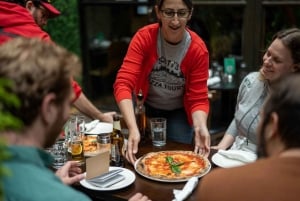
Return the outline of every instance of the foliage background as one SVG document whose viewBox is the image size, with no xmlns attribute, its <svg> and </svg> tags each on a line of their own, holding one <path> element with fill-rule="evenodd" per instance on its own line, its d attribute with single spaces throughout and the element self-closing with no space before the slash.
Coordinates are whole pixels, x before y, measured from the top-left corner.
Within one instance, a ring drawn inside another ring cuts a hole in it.
<svg viewBox="0 0 300 201">
<path fill-rule="evenodd" d="M 45 29 L 50 35 L 53 41 L 58 44 L 64 47 L 70 51 L 80 56 L 80 50 L 79 17 L 77 4 L 77 0 L 54 0 L 52 3 L 57 9 L 61 11 L 61 15 L 59 17 L 49 20 L 47 25 Z M 8 105 L 19 106 L 19 101 L 16 97 L 8 93 L 5 89 L 7 87 L 8 81 L 4 81 L 0 79 L 0 130 L 8 128 L 18 128 L 21 126 L 21 122 L 8 113 L 3 110 L 4 105 Z M 9 154 L 7 151 L 5 142 L 0 137 L 0 179 L 10 175 L 9 170 L 3 166 L 3 162 L 9 158 Z M 0 200 L 3 200 L 3 184 L 4 183 L 0 182 Z"/>
<path fill-rule="evenodd" d="M 8 129 L 20 129 L 22 125 L 22 122 L 7 111 L 5 108 L 10 107 L 19 107 L 20 105 L 20 101 L 15 95 L 10 93 L 9 89 L 12 85 L 12 83 L 8 80 L 1 78 L 0 79 L 0 131 L 2 131 Z M 10 158 L 10 154 L 7 149 L 4 139 L 0 138 L 0 192 L 0 200 L 3 200 L 4 198 L 3 184 L 1 179 L 5 177 L 9 177 L 10 175 L 10 171 L 3 165 L 3 161 L 4 162 Z"/>
<path fill-rule="evenodd" d="M 60 11 L 61 15 L 53 19 L 49 19 L 47 24 L 45 27 L 45 31 L 48 32 L 54 42 L 64 47 L 70 51 L 74 53 L 80 57 L 81 55 L 80 42 L 80 38 L 79 19 L 78 4 L 77 0 L 52 0 L 52 5 Z M 76 81 L 80 84 L 82 84 L 82 76 L 80 75 L 75 77 Z"/>
<path fill-rule="evenodd" d="M 53 41 L 80 56 L 80 46 L 79 15 L 77 3 L 77 0 L 52 0 L 52 4 L 61 12 L 61 15 L 53 19 L 48 20 L 48 23 L 45 29 L 50 35 Z"/>
</svg>

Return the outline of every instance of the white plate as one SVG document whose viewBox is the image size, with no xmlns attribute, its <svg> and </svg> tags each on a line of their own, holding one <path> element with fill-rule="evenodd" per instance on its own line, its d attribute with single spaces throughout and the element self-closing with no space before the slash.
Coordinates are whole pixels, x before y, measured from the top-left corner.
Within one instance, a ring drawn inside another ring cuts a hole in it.
<svg viewBox="0 0 300 201">
<path fill-rule="evenodd" d="M 176 179 L 172 180 L 168 179 L 161 179 L 149 176 L 144 174 L 137 169 L 137 165 L 139 161 L 143 158 L 143 156 L 141 157 L 135 162 L 134 167 L 136 172 L 142 176 L 151 180 L 163 182 L 173 183 L 178 182 L 183 182 L 188 181 L 191 177 L 183 179 Z M 211 163 L 207 159 L 208 167 L 205 172 L 202 173 L 196 176 L 197 177 L 199 178 L 204 176 L 205 175 L 210 171 L 211 167 Z"/>
<path fill-rule="evenodd" d="M 228 158 L 218 153 L 215 153 L 212 157 L 212 162 L 216 165 L 220 167 L 227 168 L 240 166 L 245 164 L 247 164 L 241 161 Z"/>
<path fill-rule="evenodd" d="M 136 178 L 135 174 L 131 171 L 125 168 L 117 167 L 111 167 L 110 166 L 109 171 L 117 169 L 122 169 L 123 171 L 119 173 L 125 177 L 125 179 L 117 183 L 112 185 L 112 186 L 105 188 L 101 188 L 93 185 L 87 182 L 86 179 L 81 180 L 80 183 L 80 184 L 86 188 L 93 190 L 105 191 L 109 191 L 116 190 L 124 188 L 128 186 L 134 182 Z"/>
</svg>

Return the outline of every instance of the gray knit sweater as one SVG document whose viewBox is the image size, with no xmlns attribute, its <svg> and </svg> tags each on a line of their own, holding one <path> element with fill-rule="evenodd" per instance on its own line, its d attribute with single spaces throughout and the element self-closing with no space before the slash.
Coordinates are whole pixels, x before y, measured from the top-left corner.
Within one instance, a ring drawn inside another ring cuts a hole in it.
<svg viewBox="0 0 300 201">
<path fill-rule="evenodd" d="M 247 75 L 242 82 L 239 88 L 239 92 L 237 98 L 236 110 L 232 121 L 226 132 L 226 133 L 231 135 L 235 138 L 237 136 L 242 136 L 247 138 L 250 143 L 256 144 L 256 136 L 259 118 L 259 113 L 268 92 L 268 83 L 264 80 L 260 79 L 260 72 L 254 72 Z"/>
</svg>

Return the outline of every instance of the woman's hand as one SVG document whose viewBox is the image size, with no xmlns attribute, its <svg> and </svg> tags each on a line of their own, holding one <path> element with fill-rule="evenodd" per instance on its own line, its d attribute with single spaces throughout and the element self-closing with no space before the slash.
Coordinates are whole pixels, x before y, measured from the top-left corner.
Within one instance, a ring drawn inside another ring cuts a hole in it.
<svg viewBox="0 0 300 201">
<path fill-rule="evenodd" d="M 205 112 L 198 110 L 193 113 L 192 116 L 194 128 L 194 138 L 195 146 L 194 151 L 196 154 L 200 154 L 206 157 L 208 157 L 210 150 L 210 145 L 211 141 L 209 132 L 207 126 L 206 121 L 207 123 L 207 115 Z"/>
<path fill-rule="evenodd" d="M 201 128 L 199 127 L 195 127 L 194 130 L 195 134 L 194 138 L 195 144 L 194 152 L 198 154 L 202 155 L 206 157 L 208 157 L 210 150 L 210 141 L 211 143 L 210 135 L 207 128 L 205 127 Z"/>
<path fill-rule="evenodd" d="M 64 184 L 69 185 L 73 184 L 80 181 L 80 180 L 84 179 L 84 174 L 80 173 L 82 172 L 79 166 L 81 165 L 76 161 L 68 161 L 65 165 L 58 169 L 55 174 L 59 177 Z"/>
<path fill-rule="evenodd" d="M 132 131 L 134 132 L 129 131 L 129 136 L 127 144 L 126 155 L 126 159 L 132 164 L 134 164 L 137 159 L 136 159 L 135 155 L 138 151 L 138 146 L 140 139 L 140 135 L 137 129 L 136 131 Z"/>
</svg>

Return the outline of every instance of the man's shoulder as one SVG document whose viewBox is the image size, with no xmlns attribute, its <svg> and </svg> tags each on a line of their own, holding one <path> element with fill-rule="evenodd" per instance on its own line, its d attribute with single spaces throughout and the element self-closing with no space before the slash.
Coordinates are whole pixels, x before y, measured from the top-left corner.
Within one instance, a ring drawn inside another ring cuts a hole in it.
<svg viewBox="0 0 300 201">
<path fill-rule="evenodd" d="M 298 197 L 299 192 L 297 188 L 285 188 L 288 186 L 299 186 L 300 181 L 299 177 L 294 176 L 299 174 L 299 164 L 300 160 L 297 158 L 279 157 L 275 157 L 260 159 L 253 163 L 238 167 L 223 169 L 216 169 L 201 179 L 199 194 L 200 198 L 207 201 L 216 200 L 289 200 L 298 200 L 296 199 L 283 199 L 278 196 L 278 192 L 284 188 L 288 192 L 290 197 Z M 265 194 L 263 190 L 267 188 L 273 189 L 273 194 Z M 218 194 L 215 193 L 215 189 L 218 189 Z"/>
<path fill-rule="evenodd" d="M 43 40 L 47 41 L 51 41 L 51 39 L 48 33 L 47 33 L 38 26 L 35 22 L 32 16 L 26 9 L 21 6 L 14 3 L 4 2 L 0 1 L 0 28 L 1 26 L 0 41 L 1 43 L 5 42 L 10 39 L 13 38 L 21 36 L 21 37 L 34 38 L 32 37 L 40 38 Z"/>
<path fill-rule="evenodd" d="M 86 196 L 76 191 L 70 187 L 65 185 L 59 180 L 54 173 L 47 168 L 42 166 L 24 161 L 23 162 L 14 160 L 10 164 L 9 166 L 6 166 L 10 172 L 10 175 L 3 178 L 4 189 L 7 200 L 29 200 L 33 201 L 44 200 L 51 200 L 55 201 L 64 200 L 89 200 Z M 22 192 L 21 194 L 18 192 Z M 31 190 L 34 189 L 34 191 Z M 51 189 L 51 191 L 48 190 Z M 56 193 L 59 192 L 59 194 Z"/>
<path fill-rule="evenodd" d="M 32 25 L 24 25 L 21 27 L 14 27 L 4 28 L 2 32 L 0 32 L 0 44 L 1 44 L 9 40 L 17 37 L 34 38 L 39 38 L 45 41 L 50 42 L 52 41 L 51 38 L 48 33 L 45 32 L 40 29 L 39 28 Z"/>
<path fill-rule="evenodd" d="M 248 181 L 257 179 L 253 175 L 259 176 L 263 176 L 256 173 L 263 171 L 262 170 L 265 168 L 271 163 L 274 162 L 269 159 L 262 159 L 255 162 L 245 165 L 237 167 L 229 168 L 218 168 L 212 171 L 206 176 L 205 176 L 204 180 L 210 180 L 216 182 L 229 181 L 233 183 L 243 181 L 243 178 L 247 178 Z"/>
<path fill-rule="evenodd" d="M 12 200 L 35 201 L 46 200 L 57 201 L 66 200 L 70 200 L 91 201 L 88 197 L 82 193 L 75 190 L 69 186 L 67 186 L 62 183 L 57 182 L 45 181 L 48 179 L 44 179 L 40 178 L 38 180 L 34 178 L 41 177 L 36 175 L 36 176 L 27 181 L 21 180 L 23 181 L 17 180 L 15 181 L 14 185 L 7 186 L 4 182 L 5 200 Z"/>
</svg>

